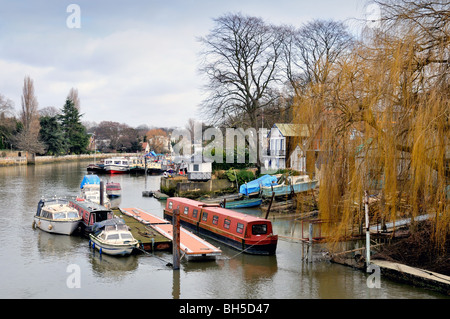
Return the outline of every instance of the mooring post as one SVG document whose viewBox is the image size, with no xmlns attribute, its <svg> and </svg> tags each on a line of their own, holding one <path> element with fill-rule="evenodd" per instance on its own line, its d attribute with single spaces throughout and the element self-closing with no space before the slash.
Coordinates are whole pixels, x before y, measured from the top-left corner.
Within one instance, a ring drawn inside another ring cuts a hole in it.
<svg viewBox="0 0 450 319">
<path fill-rule="evenodd" d="M 100 184 L 100 205 L 102 205 L 103 207 L 104 203 L 104 183 L 101 179 Z"/>
<path fill-rule="evenodd" d="M 367 268 L 370 264 L 370 237 L 369 218 L 369 205 L 368 192 L 366 189 L 364 195 L 365 215 L 366 237 L 366 266 Z"/>
<path fill-rule="evenodd" d="M 313 235 L 313 224 L 311 221 L 309 224 L 309 234 L 308 251 L 308 261 L 311 262 L 312 262 L 312 253 Z"/>
<path fill-rule="evenodd" d="M 275 194 L 273 191 L 272 194 L 271 199 L 265 216 L 265 219 L 267 219 L 269 215 L 272 204 L 274 199 Z"/>
<path fill-rule="evenodd" d="M 180 243 L 180 214 L 179 209 L 175 209 L 173 212 L 173 218 L 172 222 L 173 226 L 173 240 L 172 244 L 173 258 L 173 270 L 179 270 L 180 266 L 180 249 L 179 251 Z"/>
</svg>

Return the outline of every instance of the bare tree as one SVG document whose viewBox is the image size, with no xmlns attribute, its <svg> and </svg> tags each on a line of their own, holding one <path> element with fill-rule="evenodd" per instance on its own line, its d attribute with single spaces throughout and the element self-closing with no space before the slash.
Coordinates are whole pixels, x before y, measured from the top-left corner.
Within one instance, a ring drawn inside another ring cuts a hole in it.
<svg viewBox="0 0 450 319">
<path fill-rule="evenodd" d="M 72 87 L 67 97 L 67 99 L 71 100 L 74 104 L 74 105 L 80 112 L 80 100 L 78 94 L 78 90 Z"/>
<path fill-rule="evenodd" d="M 343 23 L 339 21 L 327 20 L 314 20 L 297 29 L 290 26 L 282 27 L 283 37 L 283 60 L 285 67 L 285 74 L 289 83 L 296 94 L 300 94 L 301 90 L 309 83 L 325 83 L 329 77 L 338 60 L 347 52 L 351 50 L 354 40 Z"/>
<path fill-rule="evenodd" d="M 23 126 L 23 130 L 18 134 L 16 143 L 18 148 L 22 149 L 31 153 L 42 153 L 45 149 L 44 144 L 39 139 L 40 122 L 39 121 L 38 104 L 36 96 L 35 96 L 33 80 L 27 75 L 24 80 L 23 92 L 21 100 L 22 106 L 20 116 Z"/>
<path fill-rule="evenodd" d="M 237 14 L 227 14 L 214 20 L 215 26 L 207 36 L 199 39 L 204 48 L 201 53 L 202 61 L 200 72 L 205 75 L 208 80 L 206 90 L 209 95 L 202 105 L 202 109 L 207 118 L 214 124 L 222 122 L 224 118 L 234 118 L 240 120 L 234 124 L 240 126 L 250 125 L 257 128 L 257 116 L 261 109 L 270 104 L 275 96 L 271 93 L 274 89 L 274 85 L 277 81 L 277 65 L 280 55 L 282 42 L 275 27 L 267 24 L 259 18 Z"/>
</svg>

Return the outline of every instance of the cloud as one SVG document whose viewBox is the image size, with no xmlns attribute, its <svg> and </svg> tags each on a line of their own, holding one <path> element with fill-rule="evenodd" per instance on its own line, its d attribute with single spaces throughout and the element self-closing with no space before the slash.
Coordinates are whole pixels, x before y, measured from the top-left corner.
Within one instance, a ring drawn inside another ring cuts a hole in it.
<svg viewBox="0 0 450 319">
<path fill-rule="evenodd" d="M 183 126 L 190 117 L 199 117 L 198 106 L 202 98 L 202 80 L 197 71 L 200 46 L 195 37 L 206 35 L 213 25 L 212 19 L 228 12 L 240 12 L 261 17 L 273 23 L 293 23 L 299 26 L 304 16 L 320 18 L 319 13 L 338 17 L 348 16 L 349 3 L 352 7 L 357 0 L 346 0 L 343 6 L 339 0 L 341 9 L 332 0 L 322 0 L 313 5 L 309 2 L 286 0 L 274 1 L 234 0 L 217 2 L 194 0 L 164 2 L 154 1 L 68 1 L 52 0 L 41 2 L 28 0 L 3 2 L 0 14 L 0 93 L 13 100 L 18 111 L 24 76 L 28 75 L 34 80 L 36 93 L 40 107 L 53 106 L 61 108 L 69 91 L 73 87 L 78 89 L 81 102 L 81 110 L 86 121 L 115 121 L 136 127 L 141 124 L 167 126 Z M 69 14 L 65 10 L 70 3 L 77 3 L 81 9 L 81 29 L 71 29 L 67 27 L 66 20 Z"/>
</svg>

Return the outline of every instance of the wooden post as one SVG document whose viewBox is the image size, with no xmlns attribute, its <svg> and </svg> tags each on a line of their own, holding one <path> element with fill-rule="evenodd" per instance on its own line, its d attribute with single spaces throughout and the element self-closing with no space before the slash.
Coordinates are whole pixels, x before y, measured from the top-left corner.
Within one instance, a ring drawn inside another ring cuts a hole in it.
<svg viewBox="0 0 450 319">
<path fill-rule="evenodd" d="M 180 214 L 179 209 L 175 209 L 174 211 L 173 209 L 173 218 L 172 222 L 173 226 L 173 240 L 172 244 L 173 258 L 173 270 L 179 270 L 180 266 L 180 249 L 179 251 L 180 245 Z"/>
<path fill-rule="evenodd" d="M 309 234 L 308 251 L 308 261 L 311 262 L 312 262 L 312 253 L 313 235 L 313 225 L 311 221 L 309 224 Z"/>
<path fill-rule="evenodd" d="M 370 227 L 369 220 L 369 205 L 368 192 L 366 189 L 364 195 L 365 214 L 365 218 L 366 236 L 366 266 L 368 267 L 370 264 L 370 232 L 369 225 Z"/>
<path fill-rule="evenodd" d="M 276 193 L 272 192 L 272 196 L 267 210 L 265 217 L 265 219 L 267 219 L 269 215 L 273 200 L 274 200 L 274 196 L 275 194 Z"/>
<path fill-rule="evenodd" d="M 100 205 L 102 205 L 103 207 L 104 203 L 104 182 L 102 181 L 100 181 Z"/>
</svg>

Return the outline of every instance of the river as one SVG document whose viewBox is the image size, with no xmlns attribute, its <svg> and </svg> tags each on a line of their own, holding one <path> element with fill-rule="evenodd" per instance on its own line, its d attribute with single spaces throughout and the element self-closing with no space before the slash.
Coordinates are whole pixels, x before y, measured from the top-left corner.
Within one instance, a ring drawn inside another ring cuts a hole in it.
<svg viewBox="0 0 450 319">
<path fill-rule="evenodd" d="M 234 250 L 221 246 L 223 253 L 217 260 L 204 262 L 189 262 L 182 260 L 180 270 L 174 271 L 165 264 L 172 261 L 171 252 L 158 252 L 154 254 L 141 254 L 124 257 L 101 256 L 89 248 L 87 238 L 49 234 L 32 227 L 33 217 L 40 197 L 78 195 L 81 180 L 86 173 L 87 162 L 80 161 L 29 166 L 0 167 L 0 270 L 1 298 L 21 298 L 25 299 L 46 298 L 64 299 L 68 298 L 175 299 L 326 299 L 372 299 L 447 298 L 441 294 L 381 278 L 381 288 L 370 288 L 367 282 L 368 274 L 345 266 L 331 263 L 322 257 L 323 247 L 314 246 L 312 263 L 302 259 L 302 243 L 279 239 L 276 256 L 256 256 L 241 254 Z M 159 176 L 114 175 L 100 177 L 105 181 L 109 179 L 122 183 L 122 196 L 112 202 L 120 207 L 138 207 L 162 217 L 164 203 L 152 198 L 142 196 L 142 190 L 159 189 Z M 287 219 L 277 219 L 273 221 L 275 233 L 290 237 L 300 237 L 302 232 L 300 223 Z M 258 214 L 258 210 L 250 213 Z"/>
</svg>

